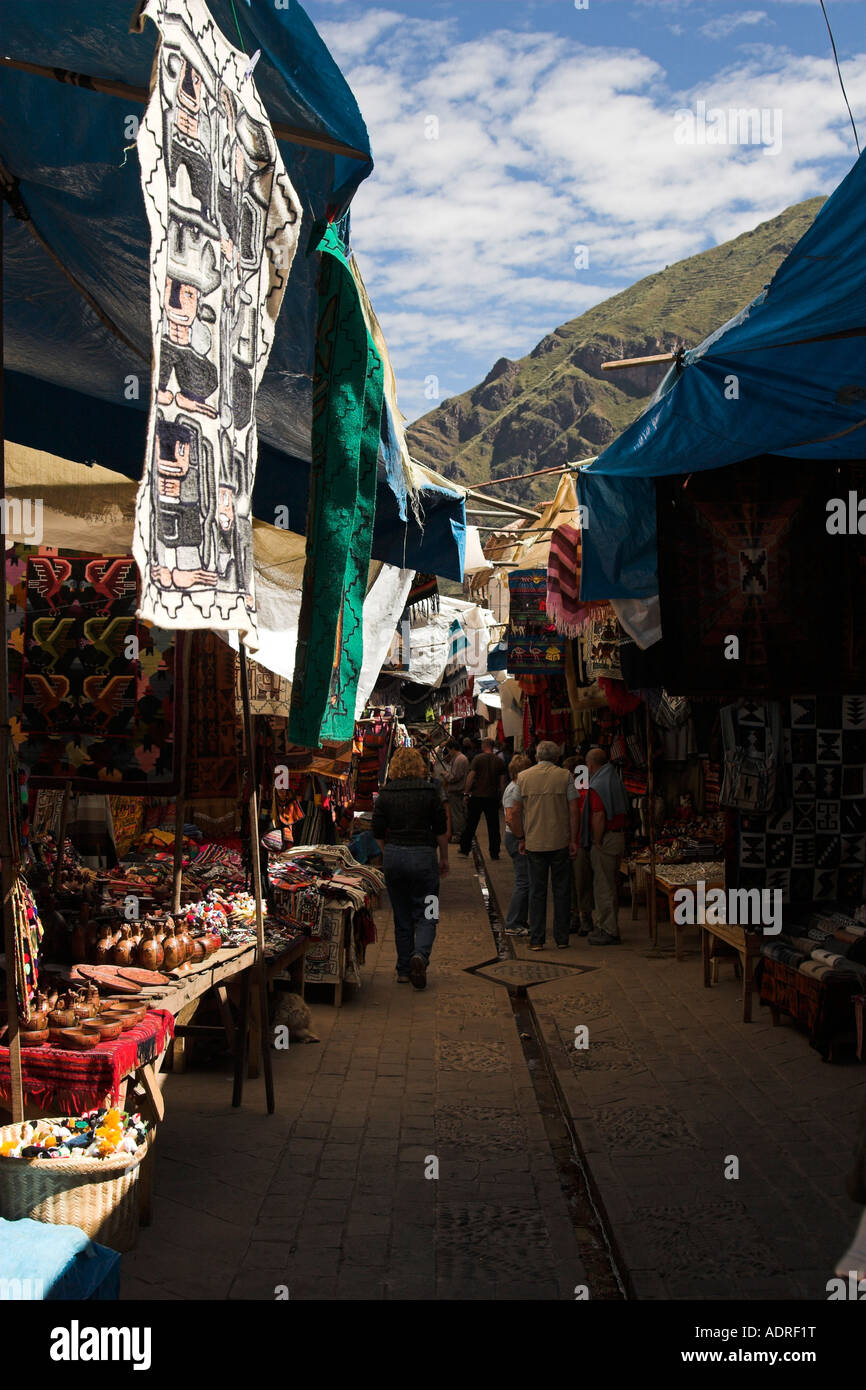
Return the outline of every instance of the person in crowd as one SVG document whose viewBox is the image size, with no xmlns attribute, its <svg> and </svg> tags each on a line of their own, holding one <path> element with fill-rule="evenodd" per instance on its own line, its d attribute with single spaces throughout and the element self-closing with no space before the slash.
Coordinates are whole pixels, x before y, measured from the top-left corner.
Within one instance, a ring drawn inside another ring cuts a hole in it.
<svg viewBox="0 0 866 1390">
<path fill-rule="evenodd" d="M 572 861 L 573 878 L 571 933 L 586 937 L 593 928 L 593 912 L 594 902 L 592 869 L 590 853 L 580 844 Z M 577 769 L 585 767 L 585 762 L 578 753 L 566 759 L 563 764 L 573 779 Z M 587 791 L 586 785 L 577 787 L 578 796 L 579 816 L 582 820 L 583 807 Z"/>
<path fill-rule="evenodd" d="M 511 828 L 516 823 L 515 808 L 518 795 L 517 778 L 520 772 L 532 766 L 530 760 L 524 753 L 513 756 L 509 764 L 510 780 L 503 794 L 502 802 L 506 824 L 504 840 L 506 850 L 512 859 L 514 874 L 514 886 L 506 918 L 505 928 L 506 934 L 525 936 L 529 934 L 528 920 L 529 898 L 529 860 L 520 850 L 519 838 Z"/>
<path fill-rule="evenodd" d="M 487 821 L 489 853 L 491 860 L 499 859 L 501 840 L 499 813 L 499 806 L 507 775 L 502 760 L 498 757 L 494 740 L 487 738 L 482 741 L 482 751 L 472 760 L 467 777 L 464 798 L 467 805 L 467 819 L 460 841 L 459 852 L 464 858 L 469 855 L 473 839 L 482 814 Z"/>
<path fill-rule="evenodd" d="M 625 850 L 625 833 L 628 823 L 628 798 L 620 778 L 603 749 L 594 746 L 586 754 L 586 765 L 589 775 L 589 786 L 584 805 L 581 823 L 581 845 L 590 852 L 594 891 L 595 929 L 587 938 L 589 944 L 604 946 L 621 944 L 618 921 L 619 879 L 619 865 Z"/>
<path fill-rule="evenodd" d="M 389 780 L 376 798 L 372 820 L 372 830 L 382 849 L 384 874 L 393 912 L 397 955 L 397 983 L 411 982 L 416 989 L 424 989 L 439 917 L 439 896 L 440 878 L 448 873 L 448 826 L 446 810 L 436 786 L 429 777 L 424 758 L 416 748 L 400 748 L 393 754 L 389 766 Z"/>
<path fill-rule="evenodd" d="M 447 791 L 445 771 L 436 754 L 431 752 L 427 757 L 427 775 L 434 785 L 446 812 L 447 822 L 447 833 L 449 844 L 453 837 L 453 825 L 451 807 Z"/>
<path fill-rule="evenodd" d="M 466 824 L 466 808 L 464 797 L 467 776 L 469 769 L 469 759 L 456 742 L 452 742 L 447 749 L 446 771 L 444 775 L 444 782 L 451 814 L 451 837 L 459 839 L 462 834 Z"/>
<path fill-rule="evenodd" d="M 542 740 L 536 750 L 537 764 L 518 773 L 514 821 L 520 849 L 528 858 L 530 895 L 529 906 L 530 950 L 539 951 L 544 948 L 546 933 L 548 874 L 552 884 L 554 911 L 554 937 L 559 950 L 569 946 L 569 932 L 572 874 L 570 859 L 576 853 L 579 839 L 578 794 L 572 777 L 566 769 L 557 765 L 560 754 L 560 748 L 552 741 Z"/>
</svg>

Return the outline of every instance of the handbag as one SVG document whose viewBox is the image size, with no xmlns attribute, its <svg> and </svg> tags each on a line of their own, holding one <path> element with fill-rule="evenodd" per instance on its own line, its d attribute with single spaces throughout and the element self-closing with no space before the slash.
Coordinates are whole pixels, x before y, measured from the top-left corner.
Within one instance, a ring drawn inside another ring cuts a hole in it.
<svg viewBox="0 0 866 1390">
<path fill-rule="evenodd" d="M 744 812 L 762 813 L 771 811 L 776 803 L 782 744 L 781 717 L 779 704 L 772 701 L 768 706 L 768 716 L 766 724 L 766 744 L 764 753 L 749 753 L 738 745 L 734 728 L 733 711 L 738 707 L 733 705 L 722 707 L 720 714 L 724 753 L 719 805 Z"/>
</svg>

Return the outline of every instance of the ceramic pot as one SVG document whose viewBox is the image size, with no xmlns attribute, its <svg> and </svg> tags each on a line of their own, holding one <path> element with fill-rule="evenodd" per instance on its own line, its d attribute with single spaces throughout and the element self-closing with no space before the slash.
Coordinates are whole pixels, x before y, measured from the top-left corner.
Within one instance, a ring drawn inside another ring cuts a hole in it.
<svg viewBox="0 0 866 1390">
<path fill-rule="evenodd" d="M 123 1020 L 119 1018 L 101 1017 L 97 1019 L 93 1019 L 81 1025 L 87 1033 L 95 1033 L 103 1041 L 109 1041 L 115 1039 L 121 1034 L 123 1027 Z"/>
<path fill-rule="evenodd" d="M 203 937 L 197 937 L 192 939 L 192 954 L 191 959 L 195 964 L 207 958 L 207 953 L 205 942 Z"/>
<path fill-rule="evenodd" d="M 29 1033 L 41 1033 L 48 1029 L 48 1020 L 49 1014 L 46 1006 L 39 1010 L 33 1010 L 28 1021 L 19 1020 L 19 1031 Z"/>
<path fill-rule="evenodd" d="M 182 963 L 192 959 L 194 953 L 193 940 L 190 934 L 186 921 L 182 919 L 176 931 L 177 939 L 181 947 L 183 954 L 183 959 Z"/>
<path fill-rule="evenodd" d="M 85 992 L 85 996 L 88 1002 L 91 1016 L 96 1016 L 101 1012 L 102 1006 L 97 986 L 93 983 L 90 983 Z"/>
<path fill-rule="evenodd" d="M 92 963 L 97 964 L 110 964 L 116 938 L 114 932 L 106 923 L 104 927 L 103 934 L 96 944 L 93 952 Z"/>
<path fill-rule="evenodd" d="M 68 996 L 64 994 L 58 998 L 56 1007 L 49 1012 L 48 1019 L 49 1026 L 54 1029 L 72 1028 L 76 1020 L 74 1007 Z"/>
<path fill-rule="evenodd" d="M 77 1020 L 89 1019 L 93 1013 L 90 1000 L 86 992 L 77 995 L 72 1006 Z"/>
<path fill-rule="evenodd" d="M 132 961 L 133 944 L 131 940 L 130 926 L 124 925 L 121 930 L 120 937 L 112 949 L 110 960 L 113 965 L 122 967 L 130 965 Z"/>
<path fill-rule="evenodd" d="M 110 1010 L 105 1012 L 100 1016 L 100 1021 L 111 1022 L 116 1022 L 120 1024 L 121 1031 L 125 1032 L 135 1027 L 140 1020 L 137 1014 L 127 1011 L 114 1011 Z"/>
<path fill-rule="evenodd" d="M 89 1034 L 79 1029 L 70 1028 L 61 1030 L 61 1045 L 69 1049 L 85 1051 L 96 1046 L 99 1041 L 99 1034 Z"/>
<path fill-rule="evenodd" d="M 163 963 L 164 957 L 164 951 L 162 945 L 156 938 L 153 925 L 146 922 L 141 939 L 134 950 L 133 957 L 134 964 L 138 967 L 144 969 L 158 970 Z"/>
<path fill-rule="evenodd" d="M 164 955 L 164 965 L 167 970 L 175 970 L 183 963 L 184 957 L 182 944 L 175 933 L 173 921 L 168 933 L 162 943 Z"/>
</svg>

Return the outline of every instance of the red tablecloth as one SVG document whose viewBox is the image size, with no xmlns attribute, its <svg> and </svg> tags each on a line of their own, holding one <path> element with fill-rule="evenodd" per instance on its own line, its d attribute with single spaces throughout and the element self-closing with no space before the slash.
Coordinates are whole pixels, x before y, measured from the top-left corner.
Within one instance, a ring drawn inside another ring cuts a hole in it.
<svg viewBox="0 0 866 1390">
<path fill-rule="evenodd" d="M 114 1101 L 118 1098 L 123 1077 L 138 1067 L 157 1058 L 174 1034 L 174 1017 L 166 1010 L 150 1010 L 139 1025 L 121 1034 L 115 1041 L 107 1041 L 88 1051 L 67 1051 L 49 1044 L 41 1048 L 21 1050 L 24 1098 L 54 1115 L 77 1114 L 98 1107 L 109 1094 Z M 0 1098 L 9 1101 L 10 1094 L 9 1048 L 0 1046 Z"/>
</svg>

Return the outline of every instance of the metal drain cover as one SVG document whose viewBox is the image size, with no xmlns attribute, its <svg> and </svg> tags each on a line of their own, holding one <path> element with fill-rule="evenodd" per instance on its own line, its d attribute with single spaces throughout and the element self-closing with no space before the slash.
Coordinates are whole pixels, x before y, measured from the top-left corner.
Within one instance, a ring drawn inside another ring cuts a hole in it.
<svg viewBox="0 0 866 1390">
<path fill-rule="evenodd" d="M 525 988 L 534 984 L 542 983 L 572 975 L 587 973 L 597 967 L 539 962 L 532 962 L 514 959 L 487 963 L 471 969 L 471 973 L 490 979 L 507 987 Z"/>
</svg>

